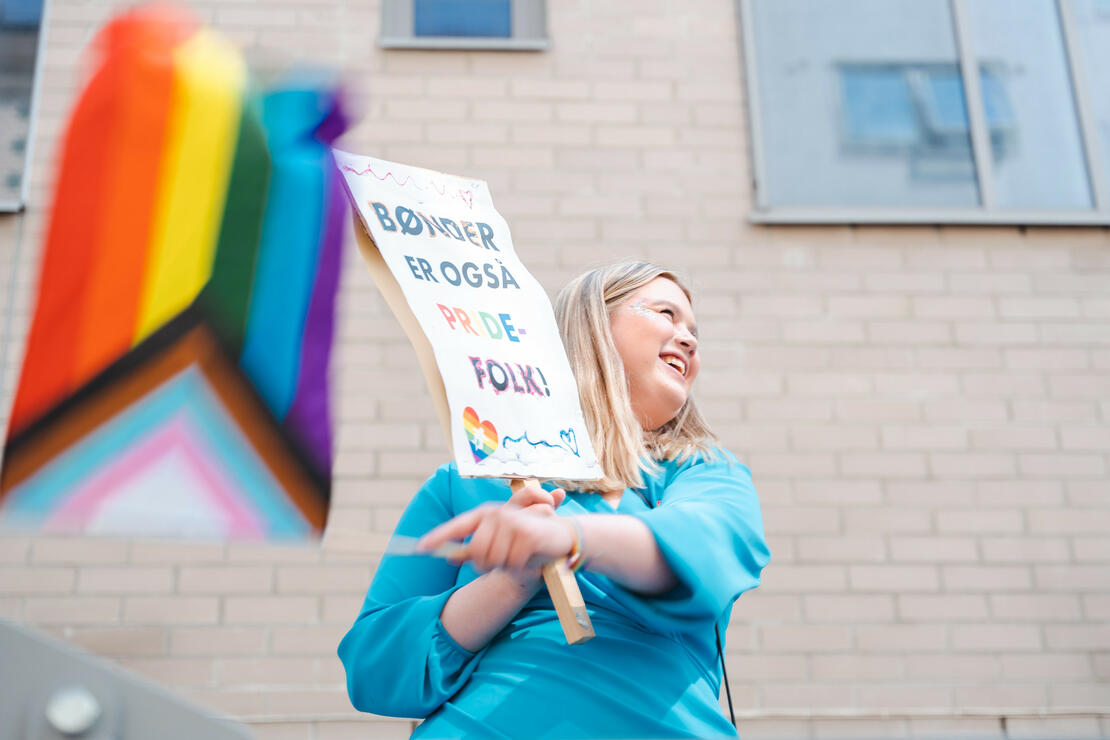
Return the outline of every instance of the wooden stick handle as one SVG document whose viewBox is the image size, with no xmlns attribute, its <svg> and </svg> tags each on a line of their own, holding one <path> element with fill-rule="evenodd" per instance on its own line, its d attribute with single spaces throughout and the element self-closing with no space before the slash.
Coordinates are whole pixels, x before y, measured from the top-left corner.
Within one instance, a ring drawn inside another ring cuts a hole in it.
<svg viewBox="0 0 1110 740">
<path fill-rule="evenodd" d="M 542 569 L 542 575 L 555 609 L 568 644 L 579 644 L 592 639 L 595 635 L 575 574 L 567 566 L 565 560 L 558 560 L 546 564 Z M 513 478 L 510 485 L 514 493 L 529 482 Z"/>
</svg>

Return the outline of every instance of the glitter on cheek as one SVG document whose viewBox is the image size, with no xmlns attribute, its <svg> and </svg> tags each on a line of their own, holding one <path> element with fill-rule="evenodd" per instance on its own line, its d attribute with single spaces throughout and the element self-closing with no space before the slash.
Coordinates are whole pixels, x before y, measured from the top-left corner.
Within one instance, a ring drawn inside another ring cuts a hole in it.
<svg viewBox="0 0 1110 740">
<path fill-rule="evenodd" d="M 629 305 L 629 310 L 635 313 L 643 315 L 658 315 L 655 311 L 642 302 Z"/>
</svg>

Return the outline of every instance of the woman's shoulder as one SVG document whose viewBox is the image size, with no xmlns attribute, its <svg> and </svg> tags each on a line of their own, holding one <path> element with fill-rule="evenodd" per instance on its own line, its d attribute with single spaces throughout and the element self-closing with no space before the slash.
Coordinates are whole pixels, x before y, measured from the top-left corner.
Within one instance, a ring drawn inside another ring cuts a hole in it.
<svg viewBox="0 0 1110 740">
<path fill-rule="evenodd" d="M 747 465 L 739 461 L 733 453 L 723 446 L 709 446 L 705 451 L 697 451 L 691 455 L 667 460 L 655 460 L 661 469 L 663 479 L 670 479 L 686 471 L 695 469 L 699 472 L 723 473 L 738 472 L 743 475 L 751 476 L 751 470 Z"/>
<path fill-rule="evenodd" d="M 423 485 L 441 499 L 448 499 L 456 505 L 471 508 L 487 501 L 502 501 L 510 498 L 511 492 L 507 480 L 491 478 L 474 478 L 464 477 L 459 474 L 457 464 L 453 461 L 440 465 Z"/>
</svg>

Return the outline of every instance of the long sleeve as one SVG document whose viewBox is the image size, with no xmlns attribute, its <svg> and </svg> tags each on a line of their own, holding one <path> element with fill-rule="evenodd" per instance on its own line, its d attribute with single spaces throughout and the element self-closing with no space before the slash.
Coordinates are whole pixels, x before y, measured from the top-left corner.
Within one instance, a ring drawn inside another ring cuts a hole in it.
<svg viewBox="0 0 1110 740">
<path fill-rule="evenodd" d="M 719 450 L 720 459 L 709 461 L 695 459 L 668 471 L 662 480 L 652 483 L 646 492 L 659 505 L 634 514 L 650 528 L 663 555 L 678 580 L 678 586 L 663 594 L 647 596 L 611 584 L 610 591 L 614 599 L 640 616 L 645 622 L 665 631 L 684 632 L 704 630 L 706 622 L 720 619 L 740 594 L 759 585 L 761 571 L 771 558 L 764 536 L 761 512 L 749 469 L 724 450 Z"/>
<path fill-rule="evenodd" d="M 421 556 L 383 557 L 357 619 L 339 645 L 338 653 L 346 671 L 349 698 L 357 709 L 384 715 L 424 718 L 464 685 L 481 653 L 473 653 L 462 648 L 446 633 L 439 616 L 448 598 L 458 586 L 459 568 L 442 559 Z M 450 466 L 443 466 L 424 484 L 405 511 L 395 533 L 418 537 L 454 515 L 451 491 L 454 475 Z"/>
</svg>

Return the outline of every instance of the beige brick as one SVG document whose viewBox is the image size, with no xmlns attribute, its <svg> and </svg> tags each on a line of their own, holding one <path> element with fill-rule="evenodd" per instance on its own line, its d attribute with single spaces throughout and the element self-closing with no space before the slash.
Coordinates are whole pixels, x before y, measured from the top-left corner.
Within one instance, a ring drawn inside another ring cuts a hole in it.
<svg viewBox="0 0 1110 740">
<path fill-rule="evenodd" d="M 1062 484 L 1058 481 L 1048 481 L 1016 480 L 994 481 L 976 481 L 976 501 L 982 506 L 1028 506 L 1032 507 L 1057 505 L 1063 503 Z"/>
<path fill-rule="evenodd" d="M 1027 453 L 1019 455 L 1019 468 L 1022 475 L 1057 477 L 1100 477 L 1105 475 L 1107 469 L 1105 457 L 1101 455 L 1091 454 L 1039 454 Z"/>
<path fill-rule="evenodd" d="M 740 315 L 778 318 L 789 316 L 820 316 L 823 311 L 822 299 L 818 296 L 787 296 L 772 295 L 766 296 L 753 295 L 740 297 Z"/>
<path fill-rule="evenodd" d="M 1074 653 L 1044 653 L 1035 655 L 1025 654 L 1004 654 L 999 657 L 1004 677 L 1015 679 L 1037 679 L 1057 681 L 1094 679 L 1091 663 L 1087 655 Z"/>
<path fill-rule="evenodd" d="M 845 531 L 850 533 L 854 531 L 871 532 L 928 532 L 931 528 L 929 516 L 925 512 L 897 507 L 859 507 L 846 510 L 843 514 Z"/>
<path fill-rule="evenodd" d="M 907 722 L 902 719 L 878 719 L 874 718 L 856 719 L 837 718 L 833 719 L 822 718 L 811 721 L 812 736 L 818 740 L 846 740 L 850 738 L 909 738 Z M 875 706 L 874 696 L 870 695 L 866 701 L 868 706 Z M 860 694 L 868 691 L 871 687 L 861 687 Z"/>
<path fill-rule="evenodd" d="M 841 454 L 841 470 L 845 475 L 855 477 L 872 476 L 895 478 L 909 478 L 924 477 L 926 472 L 925 455 L 910 453 L 858 453 L 852 452 Z"/>
<path fill-rule="evenodd" d="M 1110 540 L 1103 536 L 1095 536 L 1093 537 L 1076 538 L 1072 539 L 1075 561 L 1080 562 L 1105 562 L 1110 561 Z"/>
<path fill-rule="evenodd" d="M 883 447 L 887 449 L 912 449 L 925 450 L 948 449 L 964 449 L 968 447 L 968 434 L 966 429 L 960 426 L 931 425 L 927 426 L 882 426 L 881 435 Z"/>
<path fill-rule="evenodd" d="M 363 591 L 369 584 L 371 573 L 368 568 L 355 566 L 341 567 L 331 565 L 326 567 L 280 567 L 277 571 L 277 592 L 282 593 L 348 593 L 352 591 Z"/>
<path fill-rule="evenodd" d="M 27 622 L 38 625 L 107 625 L 118 624 L 120 620 L 120 599 L 110 597 L 89 597 L 67 596 L 62 598 L 38 597 L 27 598 L 24 603 L 24 616 Z"/>
<path fill-rule="evenodd" d="M 219 543 L 163 542 L 135 541 L 131 543 L 130 562 L 141 565 L 172 564 L 190 564 L 223 562 L 225 555 L 225 546 Z"/>
<path fill-rule="evenodd" d="M 982 651 L 1013 650 L 1036 650 L 1042 647 L 1041 633 L 1036 625 L 994 623 L 987 625 L 954 625 L 951 629 L 953 647 L 959 650 Z"/>
<path fill-rule="evenodd" d="M 836 458 L 833 454 L 797 452 L 799 453 L 755 452 L 748 456 L 748 462 L 752 468 L 760 470 L 762 475 L 767 476 L 783 475 L 800 477 L 827 476 L 835 474 L 837 469 Z"/>
<path fill-rule="evenodd" d="M 798 507 L 764 506 L 763 511 L 764 522 L 766 530 L 780 534 L 824 532 L 836 531 L 838 527 L 838 518 L 836 510 L 826 507 Z M 754 468 L 763 471 L 763 467 L 755 463 Z"/>
<path fill-rule="evenodd" d="M 865 422 L 869 421 L 886 422 L 906 422 L 915 421 L 921 418 L 921 406 L 914 400 L 852 399 L 850 400 L 835 400 L 833 407 L 833 415 L 836 419 L 852 422 Z"/>
<path fill-rule="evenodd" d="M 593 124 L 604 123 L 631 123 L 637 120 L 636 105 L 629 103 L 588 102 L 590 103 L 561 103 L 555 106 L 555 117 L 560 121 L 589 123 Z"/>
<path fill-rule="evenodd" d="M 1000 664 L 998 656 L 991 654 L 952 653 L 934 654 L 911 654 L 905 657 L 906 676 L 913 680 L 930 679 L 941 679 L 950 681 L 987 680 L 1000 676 Z"/>
<path fill-rule="evenodd" d="M 21 566 L 0 568 L 0 594 L 27 594 L 68 593 L 73 590 L 76 580 L 74 568 L 42 567 L 29 568 Z"/>
<path fill-rule="evenodd" d="M 739 655 L 726 653 L 725 660 L 729 675 L 730 683 L 738 684 L 759 684 L 765 681 L 779 681 L 804 680 L 808 678 L 807 661 L 806 656 L 777 653 L 768 655 L 752 654 Z"/>
<path fill-rule="evenodd" d="M 267 596 L 257 597 L 229 597 L 224 600 L 223 621 L 227 624 L 311 624 L 319 621 L 319 606 L 318 599 L 314 597 Z"/>
<path fill-rule="evenodd" d="M 952 706 L 955 689 L 947 682 L 935 685 L 911 684 L 906 685 L 889 683 L 861 686 L 858 690 L 859 702 L 864 706 L 896 711 L 912 711 L 916 708 L 934 711 L 939 708 Z M 902 731 L 909 733 L 907 729 Z"/>
<path fill-rule="evenodd" d="M 865 341 L 865 333 L 863 324 L 858 322 L 840 321 L 811 322 L 803 321 L 784 321 L 783 326 L 783 339 L 789 343 L 815 343 L 819 344 L 832 343 L 860 343 Z"/>
<path fill-rule="evenodd" d="M 976 429 L 971 431 L 971 443 L 973 448 L 983 450 L 999 449 L 1012 450 L 1037 450 L 1054 449 L 1058 448 L 1056 431 L 1052 428 L 1040 427 L 1024 427 L 1014 426 L 985 429 Z"/>
<path fill-rule="evenodd" d="M 924 481 L 900 481 L 887 483 L 885 501 L 889 504 L 906 507 L 933 508 L 951 506 L 963 507 L 975 498 L 975 487 L 973 483 L 966 481 L 936 480 Z"/>
<path fill-rule="evenodd" d="M 9 565 L 13 565 L 23 563 L 27 560 L 31 548 L 32 540 L 27 537 L 16 536 L 0 533 L 0 564 Z"/>
<path fill-rule="evenodd" d="M 770 621 L 787 622 L 798 621 L 801 613 L 801 600 L 797 595 L 773 593 L 760 588 L 756 590 L 747 592 L 734 606 L 731 617 L 734 622 L 755 622 Z M 352 617 L 358 610 L 350 612 Z"/>
<path fill-rule="evenodd" d="M 1110 565 L 1070 565 L 1066 566 L 1048 565 L 1037 565 L 1034 570 L 1037 585 L 1040 589 L 1056 591 L 1106 591 L 1110 580 Z"/>
<path fill-rule="evenodd" d="M 923 416 L 926 420 L 946 422 L 954 421 L 969 422 L 1005 422 L 1010 415 L 1006 403 L 1002 401 L 986 400 L 975 400 L 964 398 L 959 400 L 927 400 L 922 405 Z"/>
<path fill-rule="evenodd" d="M 797 550 L 799 560 L 821 562 L 877 562 L 885 559 L 885 549 L 882 539 L 877 536 L 853 535 L 848 537 L 838 536 L 808 536 L 800 539 Z"/>
<path fill-rule="evenodd" d="M 914 296 L 911 300 L 912 311 L 913 315 L 925 318 L 936 318 L 961 319 L 970 316 L 985 318 L 996 316 L 994 301 L 988 298 L 969 296 Z"/>
<path fill-rule="evenodd" d="M 76 629 L 67 634 L 67 640 L 76 646 L 100 655 L 110 657 L 161 656 L 166 655 L 167 637 L 166 631 L 161 629 L 137 629 L 132 627 L 107 629 Z"/>
<path fill-rule="evenodd" d="M 1061 401 L 1013 400 L 1010 404 L 1013 411 L 1013 420 L 1020 422 L 1050 423 L 1061 422 L 1082 422 L 1097 421 L 1099 416 L 1097 407 L 1094 403 Z"/>
<path fill-rule="evenodd" d="M 865 284 L 868 290 L 887 292 L 895 292 L 908 294 L 919 293 L 941 293 L 945 291 L 945 278 L 943 274 L 921 271 L 905 272 L 869 271 L 864 276 Z"/>
<path fill-rule="evenodd" d="M 981 620 L 987 617 L 986 599 L 978 595 L 946 595 L 903 595 L 898 597 L 898 615 L 904 621 L 962 621 Z"/>
<path fill-rule="evenodd" d="M 864 652 L 895 653 L 903 653 L 909 644 L 916 651 L 942 651 L 948 649 L 945 627 L 938 625 L 864 625 L 856 628 L 856 640 L 858 649 Z"/>
<path fill-rule="evenodd" d="M 830 682 L 849 681 L 891 680 L 905 676 L 904 658 L 900 656 L 876 655 L 853 654 L 816 654 L 809 657 L 813 678 Z"/>
<path fill-rule="evenodd" d="M 884 395 L 903 396 L 910 396 L 918 398 L 926 398 L 932 396 L 940 396 L 957 395 L 959 388 L 959 380 L 957 376 L 948 374 L 916 372 L 918 373 L 884 373 L 876 374 L 874 378 L 876 392 Z"/>
<path fill-rule="evenodd" d="M 124 622 L 130 624 L 156 624 L 161 625 L 194 624 L 216 624 L 219 620 L 220 606 L 217 598 L 160 596 L 162 597 L 127 597 L 124 601 Z"/>
<path fill-rule="evenodd" d="M 834 684 L 769 684 L 761 688 L 762 707 L 769 709 L 802 710 L 810 711 L 822 708 L 830 709 L 850 705 L 852 694 L 851 687 Z"/>
<path fill-rule="evenodd" d="M 890 540 L 891 560 L 901 562 L 974 562 L 978 560 L 978 553 L 975 541 L 971 538 L 951 537 L 892 536 Z"/>
<path fill-rule="evenodd" d="M 1005 367 L 1021 370 L 1046 370 L 1044 371 L 1086 369 L 1089 365 L 1088 351 L 1084 350 L 1025 348 L 1004 349 Z"/>
<path fill-rule="evenodd" d="M 1044 707 L 1048 698 L 1045 684 L 1023 682 L 1013 683 L 992 682 L 987 684 L 963 686 L 956 694 L 956 702 L 959 707 L 971 710 L 981 711 L 985 708 L 990 708 L 992 714 L 999 713 L 999 710 L 1027 711 L 1029 707 Z"/>
<path fill-rule="evenodd" d="M 179 627 L 172 630 L 169 642 L 171 655 L 222 657 L 248 655 L 264 655 L 267 651 L 267 630 L 259 627 Z"/>
<path fill-rule="evenodd" d="M 249 686 L 261 687 L 273 685 L 294 684 L 305 686 L 313 684 L 316 674 L 316 660 L 309 658 L 230 658 L 218 661 L 216 668 L 216 681 L 217 685 L 234 687 Z"/>
<path fill-rule="evenodd" d="M 773 565 L 763 571 L 760 591 L 769 593 L 792 592 L 808 593 L 815 592 L 839 592 L 844 590 L 847 582 L 845 571 L 841 567 L 805 565 Z"/>
<path fill-rule="evenodd" d="M 31 562 L 37 564 L 73 564 L 77 565 L 94 564 L 117 564 L 127 562 L 128 544 L 125 540 L 80 538 L 56 538 L 44 537 L 35 540 L 31 552 Z"/>
<path fill-rule="evenodd" d="M 321 626 L 291 627 L 281 626 L 272 628 L 272 654 L 277 655 L 311 655 L 332 654 L 350 625 L 323 625 Z"/>
<path fill-rule="evenodd" d="M 806 401 L 794 399 L 750 399 L 744 403 L 747 410 L 747 418 L 754 420 L 793 421 L 824 421 L 833 418 L 831 402 L 818 400 Z"/>
<path fill-rule="evenodd" d="M 950 718 L 910 717 L 909 722 L 911 738 L 934 739 L 944 737 L 983 740 L 1003 740 L 1006 736 L 1000 721 L 994 717 L 974 718 Z"/>
<path fill-rule="evenodd" d="M 814 396 L 845 396 L 861 394 L 869 394 L 873 391 L 871 381 L 866 375 L 858 374 L 821 372 L 823 373 L 791 373 L 786 376 L 787 388 L 788 392 L 793 395 Z"/>
<path fill-rule="evenodd" d="M 942 567 L 942 576 L 945 589 L 953 591 L 988 591 L 992 592 L 1003 591 L 1028 590 L 1033 586 L 1030 569 L 1025 567 L 1011 566 L 973 566 L 951 565 Z"/>
<path fill-rule="evenodd" d="M 998 301 L 999 315 L 1005 318 L 1056 319 L 1077 317 L 1082 314 L 1078 299 L 1061 297 L 1000 297 Z"/>
<path fill-rule="evenodd" d="M 1073 508 L 1065 510 L 1057 509 L 1030 510 L 1027 515 L 1031 532 L 1036 533 L 1059 534 L 1104 533 L 1110 529 L 1110 510 Z"/>
<path fill-rule="evenodd" d="M 122 667 L 160 685 L 176 687 L 191 687 L 208 685 L 212 682 L 213 670 L 213 660 L 204 658 L 125 657 L 119 661 Z"/>
<path fill-rule="evenodd" d="M 936 521 L 938 530 L 942 533 L 1006 533 L 1019 532 L 1024 529 L 1022 511 L 997 508 L 990 509 L 967 509 L 943 511 L 938 511 Z"/>
<path fill-rule="evenodd" d="M 417 723 L 411 720 L 377 717 L 369 717 L 342 721 L 332 721 L 317 723 L 314 728 L 315 734 L 312 740 L 363 740 L 368 737 L 378 740 L 404 740 L 412 734 Z"/>
<path fill-rule="evenodd" d="M 993 537 L 983 538 L 980 542 L 984 561 L 991 562 L 1029 563 L 1062 562 L 1070 560 L 1070 554 L 1067 540 L 1063 538 L 1027 537 Z"/>
<path fill-rule="evenodd" d="M 939 590 L 939 578 L 936 568 L 923 566 L 883 565 L 855 565 L 849 567 L 848 574 L 851 590 L 862 592 L 876 591 L 889 593 Z"/>
<path fill-rule="evenodd" d="M 1078 707 L 1085 708 L 1089 711 L 1094 710 L 1098 711 L 1107 706 L 1110 699 L 1110 691 L 1104 683 L 1082 682 L 1084 683 L 1057 683 L 1049 686 L 1049 702 L 1051 707 L 1067 708 L 1073 711 Z"/>
<path fill-rule="evenodd" d="M 813 595 L 804 597 L 804 613 L 807 621 L 816 623 L 831 622 L 887 622 L 892 620 L 895 614 L 893 597 L 884 595 Z"/>
<path fill-rule="evenodd" d="M 873 505 L 881 502 L 883 495 L 879 482 L 872 480 L 849 480 L 833 478 L 832 479 L 800 480 L 794 482 L 794 497 L 797 502 L 803 504 L 834 504 L 844 506 L 861 505 Z"/>
<path fill-rule="evenodd" d="M 934 474 L 945 477 L 959 477 L 970 478 L 1011 476 L 1015 474 L 1017 464 L 1014 455 L 982 453 L 938 453 L 929 455 L 929 465 Z"/>
<path fill-rule="evenodd" d="M 83 567 L 78 570 L 77 591 L 83 593 L 149 593 L 170 592 L 173 587 L 173 572 L 170 568 L 147 567 Z"/>
<path fill-rule="evenodd" d="M 1060 447 L 1065 450 L 1085 450 L 1105 452 L 1110 450 L 1110 428 L 1100 427 L 1082 427 L 1070 426 L 1060 428 Z"/>
</svg>

